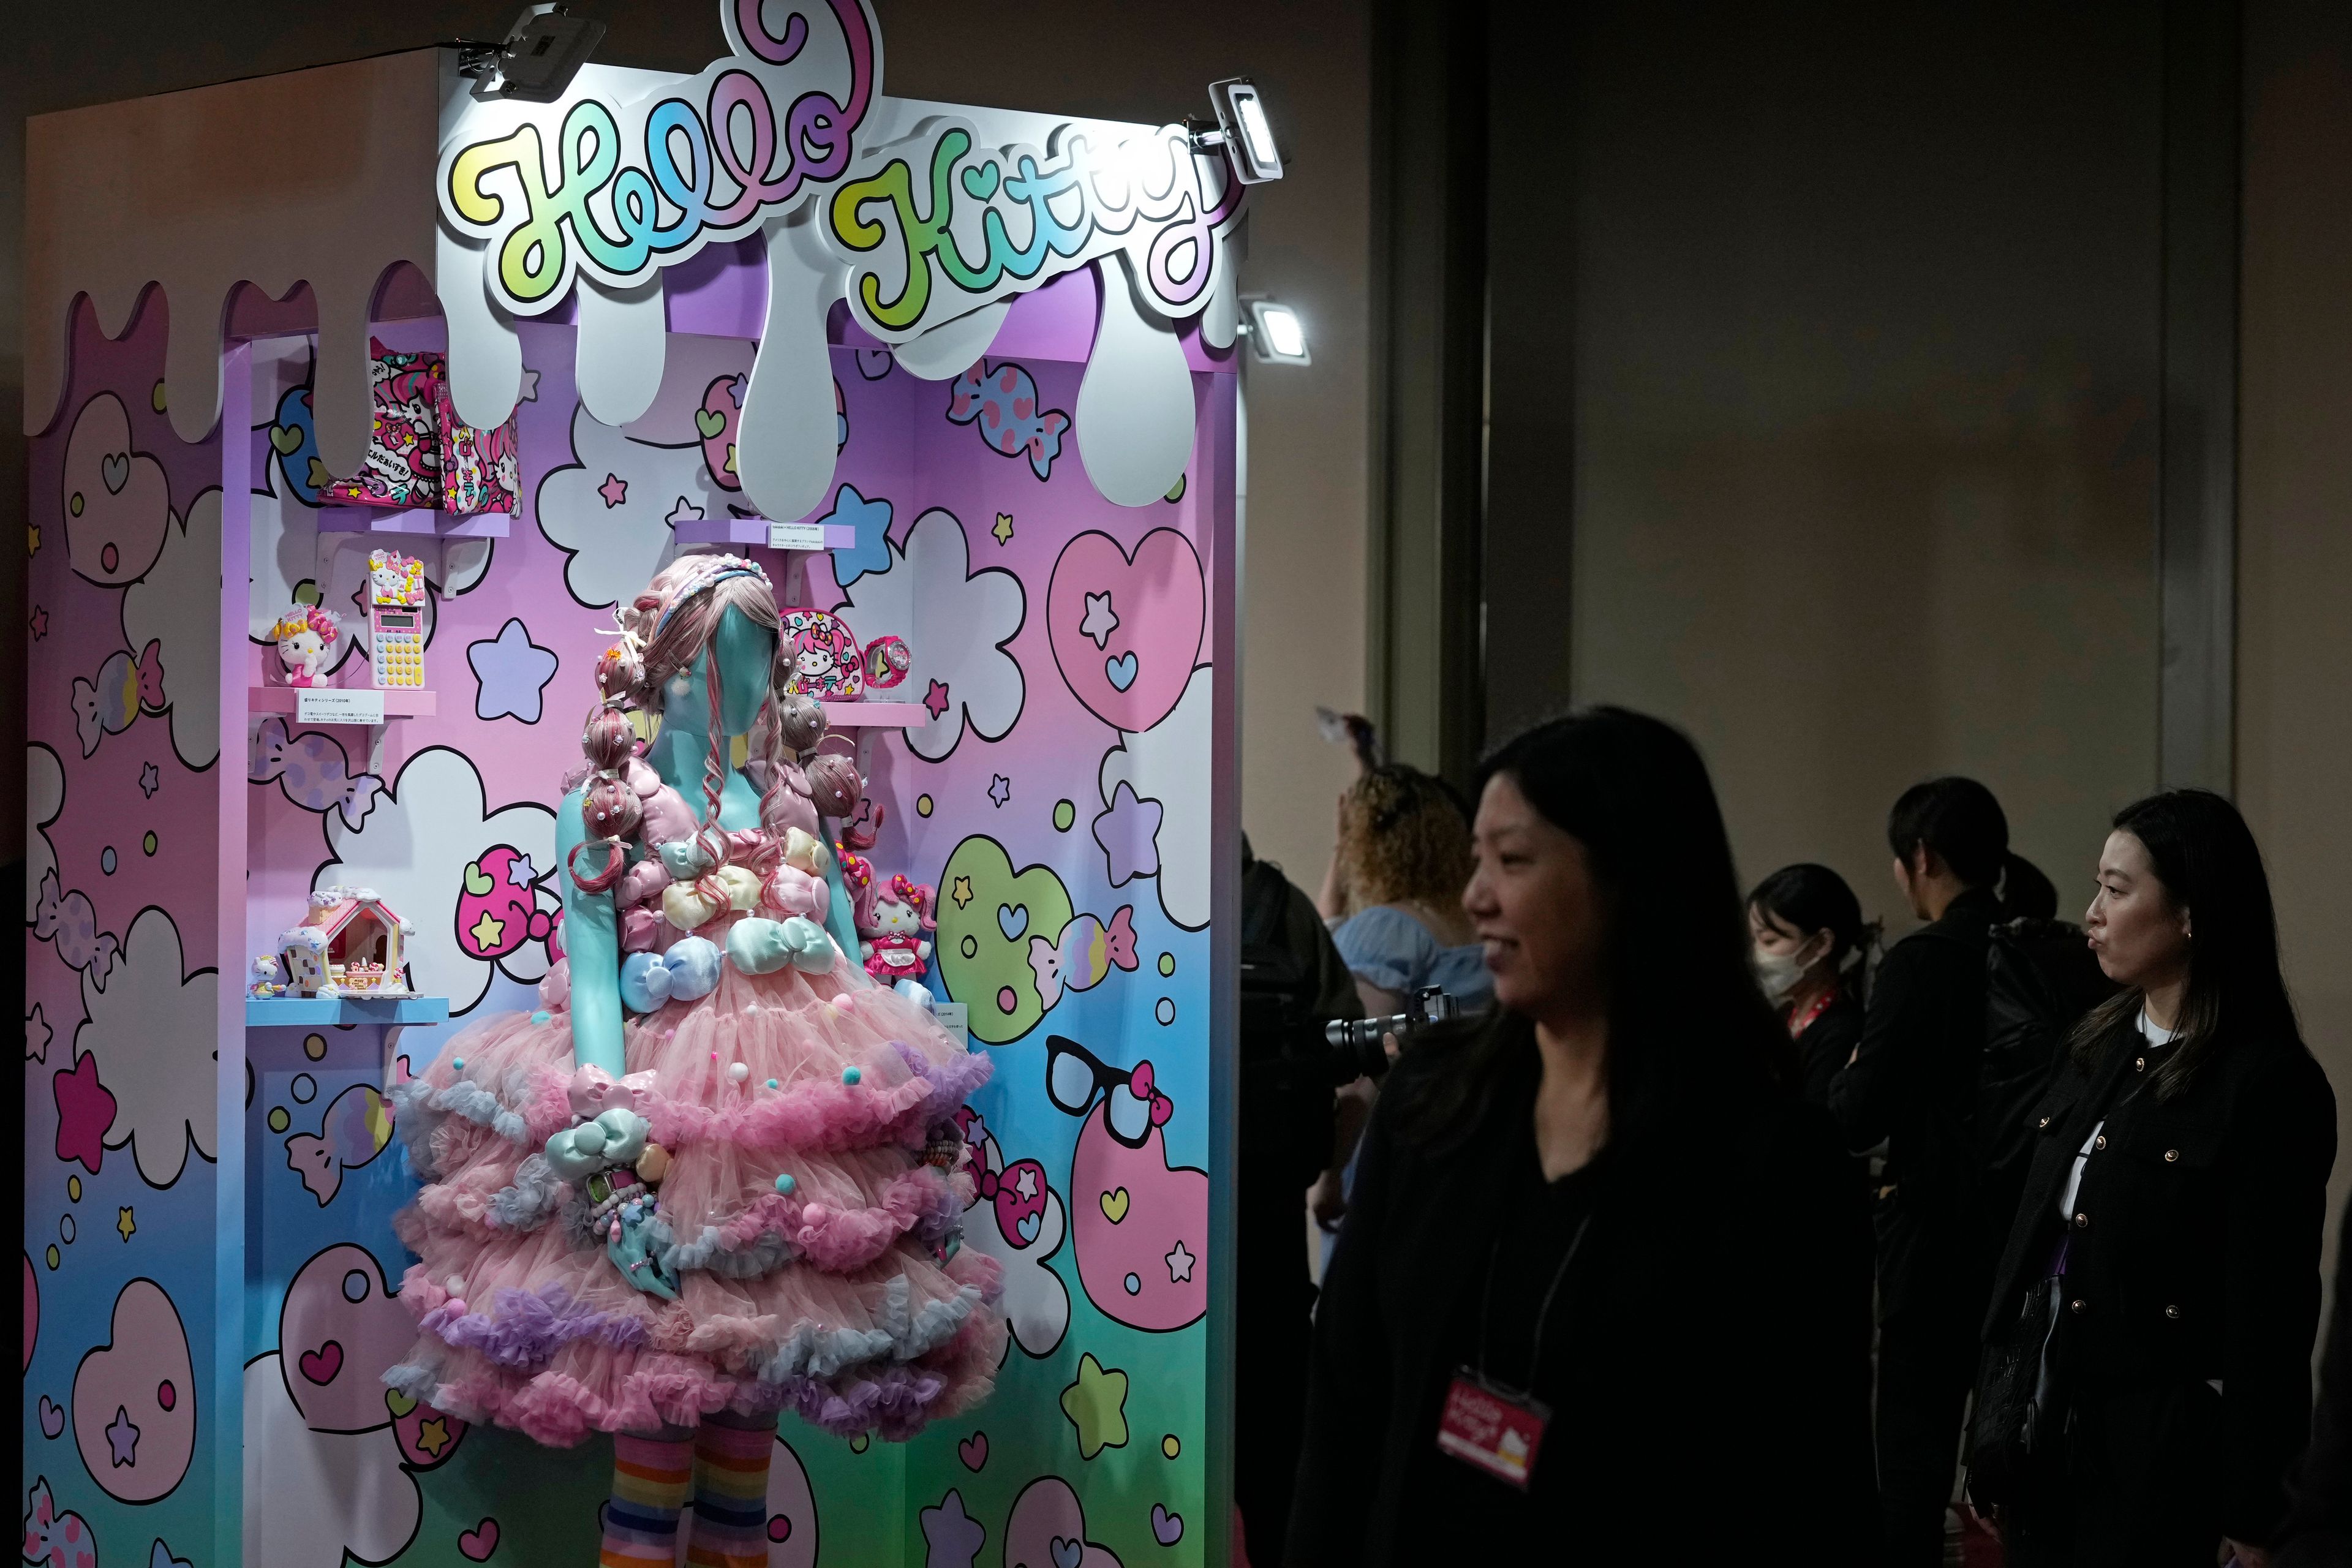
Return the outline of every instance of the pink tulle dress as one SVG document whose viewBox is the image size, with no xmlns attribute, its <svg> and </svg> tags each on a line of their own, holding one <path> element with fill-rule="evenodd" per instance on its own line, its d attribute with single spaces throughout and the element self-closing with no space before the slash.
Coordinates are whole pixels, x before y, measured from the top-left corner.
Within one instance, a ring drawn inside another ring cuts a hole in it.
<svg viewBox="0 0 2352 1568">
<path fill-rule="evenodd" d="M 665 1002 L 625 1025 L 626 1078 L 575 1069 L 564 966 L 541 985 L 541 1009 L 480 1021 L 453 1038 L 422 1076 L 392 1089 L 398 1130 L 425 1186 L 394 1222 L 416 1262 L 400 1293 L 421 1321 L 418 1345 L 386 1383 L 455 1415 L 516 1427 L 546 1445 L 572 1445 L 593 1431 L 636 1431 L 791 1409 L 826 1430 L 902 1438 L 984 1396 L 1006 1346 L 997 1263 L 959 1241 L 974 1180 L 953 1116 L 992 1064 L 959 1045 L 918 1005 L 884 988 L 853 986 L 850 961 L 833 949 L 830 968 L 745 973 L 728 961 L 707 995 Z M 614 1106 L 636 1111 L 669 1158 L 646 1235 L 677 1300 L 637 1289 L 604 1246 L 611 1194 L 559 1178 L 543 1150 L 550 1136 Z M 727 949 L 727 932 L 741 920 L 780 917 L 809 897 L 764 834 L 735 833 L 733 859 L 762 867 L 769 879 L 755 908 L 727 910 L 691 932 Z M 625 889 L 619 922 L 626 947 L 671 945 L 689 933 L 643 917 L 655 887 Z"/>
</svg>

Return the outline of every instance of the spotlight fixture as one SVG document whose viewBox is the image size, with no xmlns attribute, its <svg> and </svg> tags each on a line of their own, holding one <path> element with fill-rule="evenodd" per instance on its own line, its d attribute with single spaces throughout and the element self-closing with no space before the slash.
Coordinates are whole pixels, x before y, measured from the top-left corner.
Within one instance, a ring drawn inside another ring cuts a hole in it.
<svg viewBox="0 0 2352 1568">
<path fill-rule="evenodd" d="M 1269 299 L 1260 298 L 1248 301 L 1249 320 L 1244 329 L 1250 340 L 1255 355 L 1260 362 L 1301 365 L 1312 363 L 1303 323 L 1292 308 Z"/>
<path fill-rule="evenodd" d="M 476 80 L 475 96 L 546 104 L 559 100 L 606 33 L 604 22 L 569 15 L 560 4 L 544 3 L 528 5 L 501 44 L 460 42 L 458 72 Z"/>
<path fill-rule="evenodd" d="M 1282 179 L 1285 168 L 1259 91 L 1248 78 L 1234 78 L 1211 84 L 1209 93 L 1217 119 L 1217 129 L 1194 132 L 1191 142 L 1197 152 L 1225 146 L 1237 178 L 1244 184 Z"/>
</svg>

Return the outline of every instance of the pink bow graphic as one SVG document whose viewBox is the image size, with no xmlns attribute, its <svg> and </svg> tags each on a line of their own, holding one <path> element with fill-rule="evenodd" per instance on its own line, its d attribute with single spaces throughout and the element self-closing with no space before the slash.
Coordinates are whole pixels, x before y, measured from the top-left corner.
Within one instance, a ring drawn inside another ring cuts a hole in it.
<svg viewBox="0 0 2352 1568">
<path fill-rule="evenodd" d="M 601 1068 L 591 1065 L 579 1068 L 568 1086 L 568 1100 L 574 1116 L 590 1121 L 608 1110 L 621 1109 L 642 1114 L 641 1097 L 653 1091 L 656 1073 L 649 1069 L 615 1080 Z"/>
</svg>

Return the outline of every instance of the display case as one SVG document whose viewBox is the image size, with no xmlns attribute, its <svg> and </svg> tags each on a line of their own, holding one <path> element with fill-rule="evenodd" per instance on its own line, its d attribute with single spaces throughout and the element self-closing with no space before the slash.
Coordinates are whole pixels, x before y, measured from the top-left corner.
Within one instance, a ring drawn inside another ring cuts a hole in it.
<svg viewBox="0 0 2352 1568">
<path fill-rule="evenodd" d="M 694 79 L 593 65 L 551 106 L 478 100 L 450 50 L 427 50 L 32 120 L 26 313 L 31 508 L 23 1483 L 47 1541 L 89 1540 L 100 1560 L 286 1565 L 590 1562 L 609 1475 L 605 1450 L 551 1448 L 409 1399 L 382 1381 L 415 1333 L 392 1215 L 415 1191 L 389 1097 L 456 1029 L 529 1009 L 563 936 L 554 820 L 616 605 L 679 552 L 726 547 L 761 561 L 785 603 L 833 618 L 862 650 L 895 638 L 895 683 L 825 707 L 866 782 L 851 826 L 875 874 L 929 892 L 919 916 L 875 911 L 879 941 L 922 946 L 927 981 L 995 1067 L 959 1115 L 983 1177 L 961 1237 L 1002 1263 L 1012 1343 L 988 1403 L 903 1445 L 781 1424 L 767 1500 L 772 1563 L 852 1567 L 950 1561 L 1173 1563 L 1224 1561 L 1233 929 L 1239 862 L 1233 708 L 1237 183 L 1182 130 L 888 99 L 871 12 L 726 5 L 730 54 Z M 513 497 L 476 513 L 338 505 L 336 485 L 371 466 L 383 356 L 443 363 L 453 416 L 511 442 Z M 608 124 L 633 171 L 655 111 L 703 148 L 706 195 L 744 174 L 756 123 L 796 128 L 765 179 L 666 218 L 665 247 L 617 245 L 613 191 L 587 197 L 603 238 L 547 226 L 546 157 L 574 116 Z M 324 606 L 341 625 L 317 693 L 281 685 L 273 632 L 290 606 Z M 1048 1056 L 1078 1047 L 1116 1083 L 1077 1108 L 1048 1094 Z M 1169 1107 L 1138 1145 L 1112 1134 L 1108 1098 L 1142 1083 Z M 371 595 L 384 552 L 415 561 L 414 595 Z M 709 162 L 707 103 L 740 143 Z M 374 700 L 340 719 L 302 700 Z"/>
</svg>

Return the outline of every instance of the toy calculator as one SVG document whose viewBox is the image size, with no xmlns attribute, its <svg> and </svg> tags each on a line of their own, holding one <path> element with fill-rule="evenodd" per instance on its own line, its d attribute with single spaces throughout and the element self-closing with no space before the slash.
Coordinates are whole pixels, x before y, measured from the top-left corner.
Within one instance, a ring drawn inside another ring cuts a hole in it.
<svg viewBox="0 0 2352 1568">
<path fill-rule="evenodd" d="M 425 642 L 422 611 L 404 607 L 372 606 L 373 684 L 379 689 L 421 689 L 425 685 L 423 652 Z"/>
</svg>

